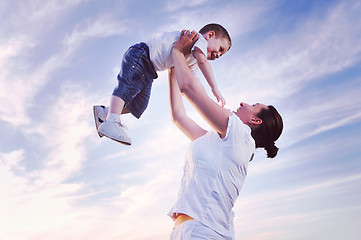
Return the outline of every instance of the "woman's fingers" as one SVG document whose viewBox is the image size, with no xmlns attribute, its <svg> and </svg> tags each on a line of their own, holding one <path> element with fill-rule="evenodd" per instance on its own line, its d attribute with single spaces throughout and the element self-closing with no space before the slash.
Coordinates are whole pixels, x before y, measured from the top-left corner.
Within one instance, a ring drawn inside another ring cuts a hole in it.
<svg viewBox="0 0 361 240">
<path fill-rule="evenodd" d="M 193 31 L 191 33 L 192 40 L 198 40 L 198 36 L 197 32 Z"/>
<path fill-rule="evenodd" d="M 184 54 L 189 54 L 194 43 L 198 40 L 198 36 L 197 32 L 193 31 L 185 30 L 183 29 L 181 32 L 179 39 L 175 42 L 174 47 L 174 48 L 179 50 Z"/>
<path fill-rule="evenodd" d="M 198 39 L 198 35 L 196 31 L 192 31 L 183 29 L 181 32 L 181 35 L 179 36 L 184 36 L 186 38 L 188 37 L 193 40 Z"/>
</svg>

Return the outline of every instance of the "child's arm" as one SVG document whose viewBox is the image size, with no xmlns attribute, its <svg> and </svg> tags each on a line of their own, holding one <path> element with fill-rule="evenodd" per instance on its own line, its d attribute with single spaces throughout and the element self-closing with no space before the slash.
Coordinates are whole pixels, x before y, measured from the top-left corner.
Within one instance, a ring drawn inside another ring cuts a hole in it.
<svg viewBox="0 0 361 240">
<path fill-rule="evenodd" d="M 199 48 L 195 47 L 192 53 L 195 58 L 200 69 L 206 80 L 211 88 L 212 91 L 218 102 L 221 101 L 222 107 L 226 104 L 224 97 L 223 97 L 218 88 L 215 79 L 211 66 L 207 59 L 207 58 Z"/>
</svg>

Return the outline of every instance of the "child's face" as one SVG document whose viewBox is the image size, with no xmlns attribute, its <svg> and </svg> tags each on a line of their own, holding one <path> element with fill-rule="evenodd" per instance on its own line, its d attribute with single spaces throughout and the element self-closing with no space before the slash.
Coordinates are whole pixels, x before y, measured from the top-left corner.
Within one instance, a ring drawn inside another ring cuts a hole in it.
<svg viewBox="0 0 361 240">
<path fill-rule="evenodd" d="M 218 37 L 218 38 L 213 34 L 208 34 L 213 31 L 211 31 L 207 34 L 206 39 L 208 41 L 207 54 L 207 59 L 210 60 L 214 60 L 220 57 L 227 52 L 230 46 L 228 41 L 226 38 Z"/>
</svg>

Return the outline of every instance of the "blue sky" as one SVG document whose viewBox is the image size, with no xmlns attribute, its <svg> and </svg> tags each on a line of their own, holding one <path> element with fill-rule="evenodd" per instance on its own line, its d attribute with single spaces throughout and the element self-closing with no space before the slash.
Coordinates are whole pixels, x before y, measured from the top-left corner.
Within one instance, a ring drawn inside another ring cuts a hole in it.
<svg viewBox="0 0 361 240">
<path fill-rule="evenodd" d="M 130 148 L 107 139 L 100 139 L 94 129 L 92 106 L 96 104 L 108 104 L 110 95 L 115 85 L 122 55 L 130 45 L 147 39 L 154 32 L 181 30 L 185 28 L 198 30 L 207 23 L 218 22 L 228 29 L 233 41 L 232 49 L 219 60 L 211 63 L 219 86 L 227 101 L 227 108 L 235 109 L 241 101 L 252 103 L 259 102 L 275 105 L 284 118 L 284 133 L 276 144 L 281 148 L 276 159 L 266 159 L 264 150 L 257 150 L 256 157 L 249 166 L 249 173 L 237 203 L 234 207 L 236 238 L 251 240 L 358 239 L 361 233 L 359 222 L 361 214 L 361 152 L 359 135 L 361 131 L 361 1 L 354 0 L 346 1 L 228 1 L 212 0 L 146 1 L 134 0 L 118 1 L 72 0 L 58 1 L 54 0 L 16 1 L 5 0 L 0 3 L 1 26 L 0 31 L 0 123 L 0 239 L 25 239 L 29 240 L 50 239 L 116 239 L 143 240 L 168 239 L 172 228 L 172 221 L 166 214 L 175 202 L 181 178 L 185 151 L 189 142 L 170 120 L 168 97 L 167 72 L 161 72 L 155 81 L 149 106 L 140 121 L 129 115 L 124 118 L 134 143 Z M 187 112 L 205 128 L 210 129 L 188 103 Z"/>
</svg>

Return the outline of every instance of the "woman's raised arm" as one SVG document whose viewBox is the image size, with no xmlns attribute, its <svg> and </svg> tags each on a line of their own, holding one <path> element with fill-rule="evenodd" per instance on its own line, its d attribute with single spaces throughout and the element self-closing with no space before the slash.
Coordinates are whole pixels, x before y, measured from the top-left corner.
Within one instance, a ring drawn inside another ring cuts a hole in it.
<svg viewBox="0 0 361 240">
<path fill-rule="evenodd" d="M 193 141 L 194 140 L 204 135 L 207 131 L 202 128 L 195 122 L 187 116 L 184 106 L 181 93 L 180 93 L 178 85 L 175 78 L 174 69 L 172 68 L 168 71 L 169 85 L 169 89 L 170 107 L 172 120 L 181 131 L 189 138 Z"/>
<path fill-rule="evenodd" d="M 207 94 L 205 89 L 198 79 L 194 78 L 187 65 L 185 60 L 184 53 L 187 53 L 189 50 L 191 45 L 194 44 L 195 39 L 194 35 L 196 34 L 195 32 L 189 33 L 189 31 L 182 31 L 181 35 L 174 45 L 172 53 L 174 64 L 175 77 L 178 83 L 180 91 L 184 94 L 191 103 L 202 116 L 214 130 L 218 132 L 223 139 L 226 134 L 228 123 L 228 117 L 233 113 L 230 111 L 222 107 L 212 100 Z"/>
</svg>

